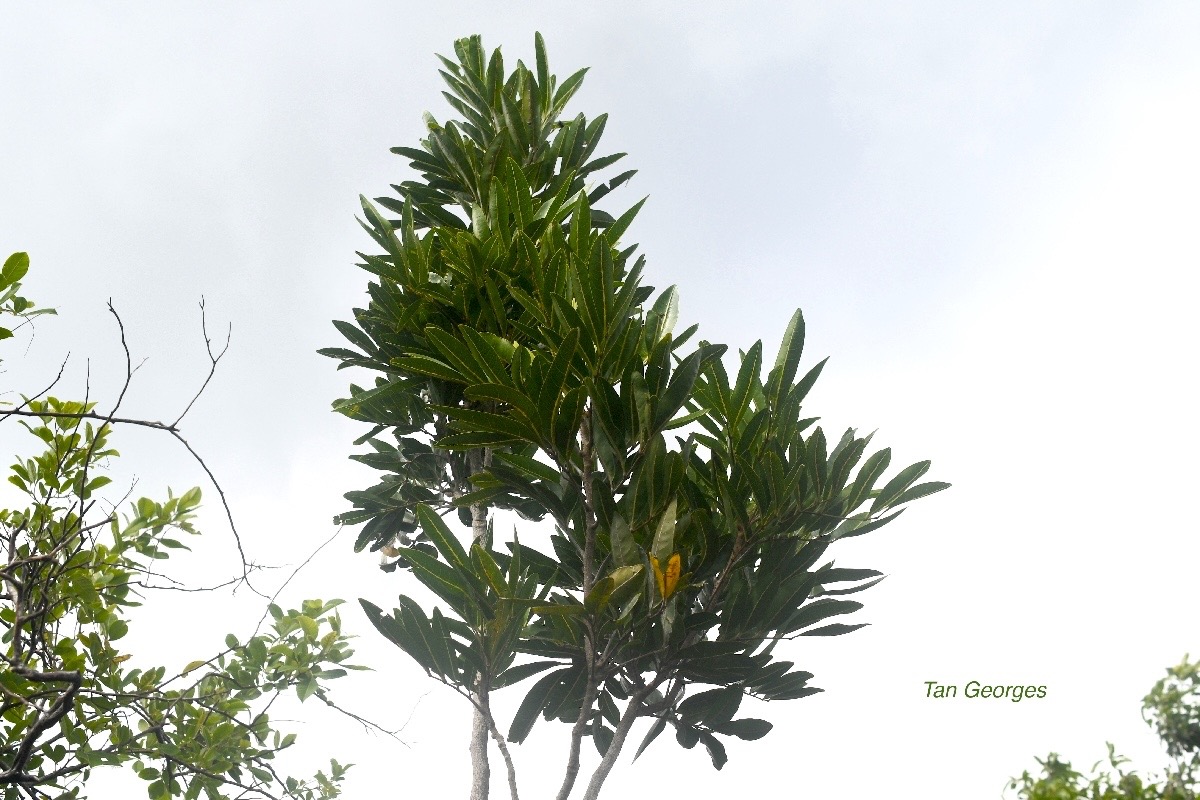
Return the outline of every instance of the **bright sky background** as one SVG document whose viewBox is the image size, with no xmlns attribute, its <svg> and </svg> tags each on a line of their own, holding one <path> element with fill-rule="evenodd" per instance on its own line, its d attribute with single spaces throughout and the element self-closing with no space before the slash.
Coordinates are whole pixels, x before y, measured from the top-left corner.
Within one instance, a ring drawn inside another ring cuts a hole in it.
<svg viewBox="0 0 1200 800">
<path fill-rule="evenodd" d="M 592 67 L 574 109 L 611 115 L 603 147 L 641 171 L 618 202 L 651 199 L 627 236 L 649 256 L 647 283 L 681 288 L 683 325 L 696 320 L 707 338 L 744 348 L 762 337 L 771 352 L 796 306 L 808 319 L 807 363 L 832 357 L 807 406 L 831 430 L 872 429 L 903 465 L 927 457 L 954 489 L 915 504 L 896 524 L 831 550 L 841 565 L 880 568 L 891 577 L 861 596 L 868 628 L 846 637 L 804 641 L 788 651 L 826 693 L 750 711 L 777 725 L 760 743 L 729 742 L 730 764 L 716 774 L 702 748 L 684 752 L 666 734 L 632 767 L 629 749 L 606 785 L 606 796 L 721 796 L 990 798 L 1052 748 L 1089 767 L 1110 739 L 1139 765 L 1159 766 L 1157 739 L 1139 718 L 1140 699 L 1168 665 L 1200 647 L 1195 621 L 1200 532 L 1188 509 L 1197 481 L 1195 309 L 1200 263 L 1200 5 L 1190 2 L 668 4 L 643 0 L 578 7 L 557 3 L 7 3 L 0 12 L 0 256 L 26 249 L 33 260 L 25 294 L 60 311 L 6 348 L 2 390 L 34 393 L 72 353 L 60 396 L 80 396 L 89 359 L 93 395 L 109 402 L 123 372 L 116 329 L 104 306 L 111 296 L 142 366 L 123 412 L 173 420 L 207 372 L 196 302 L 206 296 L 212 330 L 233 324 L 233 346 L 184 431 L 222 481 L 253 560 L 294 567 L 332 533 L 342 494 L 373 479 L 346 459 L 361 428 L 328 411 L 349 377 L 313 351 L 342 343 L 329 322 L 366 301 L 354 251 L 373 246 L 354 220 L 360 193 L 375 197 L 410 174 L 388 147 L 417 143 L 424 109 L 446 118 L 434 55 L 469 33 L 531 62 L 534 29 L 544 32 L 556 73 Z M 346 530 L 290 586 L 284 600 L 342 596 L 362 662 L 378 669 L 334 684 L 334 698 L 389 727 L 408 722 L 403 745 L 363 731 L 311 703 L 296 710 L 304 755 L 354 762 L 346 797 L 465 797 L 467 704 L 426 678 L 373 632 L 353 601 L 363 595 L 386 607 L 415 582 L 379 572 Z M 154 598 L 128 642 L 141 659 L 181 664 L 253 629 L 262 605 L 248 594 Z M 151 497 L 205 482 L 200 469 L 167 437 L 122 429 L 119 472 Z M 566 727 L 540 723 L 515 758 L 525 798 L 549 797 L 565 760 Z M 191 580 L 212 582 L 232 572 L 234 552 L 213 491 L 206 484 L 205 545 L 175 566 Z M 1048 697 L 1024 702 L 926 699 L 924 681 L 965 682 L 1046 684 Z M 27 435 L 1 426 L 0 456 L 23 451 Z M 93 796 L 115 796 L 128 779 L 100 776 Z M 503 728 L 524 691 L 498 695 Z M 507 797 L 497 756 L 493 797 Z M 276 586 L 290 568 L 259 579 Z"/>
</svg>

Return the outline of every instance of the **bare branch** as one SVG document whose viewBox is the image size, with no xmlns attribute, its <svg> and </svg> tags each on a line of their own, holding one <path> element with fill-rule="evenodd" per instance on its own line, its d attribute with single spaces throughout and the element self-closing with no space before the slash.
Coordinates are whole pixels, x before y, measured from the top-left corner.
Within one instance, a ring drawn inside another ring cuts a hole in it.
<svg viewBox="0 0 1200 800">
<path fill-rule="evenodd" d="M 324 541 L 299 565 L 293 571 L 268 599 L 269 605 L 273 603 L 301 570 L 307 566 L 315 557 L 339 535 L 343 528 L 339 525 L 332 535 Z M 269 606 L 260 619 L 252 635 L 258 634 L 269 613 Z"/>
<path fill-rule="evenodd" d="M 411 746 L 401 738 L 397 735 L 407 726 L 407 722 L 399 728 L 392 730 L 385 729 L 378 724 L 340 706 L 330 700 L 322 692 L 315 695 L 328 707 L 360 724 L 364 729 L 379 732 L 393 739 L 406 747 Z M 411 711 L 409 719 L 411 720 Z"/>
<path fill-rule="evenodd" d="M 0 412 L 0 422 L 2 422 L 10 416 L 17 414 L 31 403 L 39 399 L 53 389 L 61 379 L 70 354 L 68 353 L 61 363 L 57 374 L 53 381 L 45 388 L 36 394 L 23 400 L 21 404 L 14 409 L 7 411 Z"/>
<path fill-rule="evenodd" d="M 202 295 L 199 305 L 201 312 L 202 333 L 205 343 L 207 353 L 211 363 L 210 370 L 208 374 L 200 388 L 175 421 L 169 427 L 176 428 L 206 388 L 215 373 L 219 361 L 229 349 L 231 337 L 231 322 L 228 329 L 224 346 L 219 353 L 214 356 L 212 348 L 212 344 L 207 331 L 205 305 L 205 301 Z"/>
</svg>

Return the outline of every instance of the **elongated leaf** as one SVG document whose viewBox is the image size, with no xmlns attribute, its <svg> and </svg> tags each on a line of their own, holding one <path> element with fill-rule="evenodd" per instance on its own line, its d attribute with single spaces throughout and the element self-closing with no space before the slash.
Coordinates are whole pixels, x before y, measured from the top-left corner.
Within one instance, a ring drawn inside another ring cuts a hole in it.
<svg viewBox="0 0 1200 800">
<path fill-rule="evenodd" d="M 491 685 L 492 690 L 502 688 L 518 683 L 525 679 L 555 666 L 562 666 L 561 661 L 541 660 L 511 667 L 492 680 Z"/>
<path fill-rule="evenodd" d="M 552 89 L 545 44 L 541 32 L 535 32 L 535 54 L 537 81 L 539 92 L 539 104 L 544 109 L 549 108 L 552 101 L 551 93 Z"/>
<path fill-rule="evenodd" d="M 574 671 L 570 666 L 547 674 L 537 681 L 527 693 L 514 716 L 507 735 L 508 742 L 523 743 L 537 720 L 552 691 Z"/>
<path fill-rule="evenodd" d="M 515 453 L 498 452 L 493 454 L 494 458 L 516 469 L 531 479 L 544 481 L 551 484 L 557 484 L 561 477 L 560 473 L 552 467 L 533 458 Z"/>
<path fill-rule="evenodd" d="M 585 606 L 590 612 L 597 613 L 603 611 L 614 595 L 620 592 L 621 588 L 631 584 L 641 577 L 643 568 L 641 564 L 627 566 L 620 566 L 609 575 L 597 582 L 585 598 Z"/>
<path fill-rule="evenodd" d="M 860 518 L 853 518 L 842 523 L 831 535 L 831 539 L 835 539 L 861 535 L 876 529 L 890 522 L 906 510 L 902 508 L 879 518 L 867 521 L 869 514 L 865 515 Z"/>
<path fill-rule="evenodd" d="M 614 731 L 603 725 L 599 725 L 592 731 L 593 740 L 599 754 L 603 756 L 606 754 L 612 742 L 614 735 Z"/>
<path fill-rule="evenodd" d="M 538 418 L 537 407 L 533 399 L 514 387 L 497 384 L 475 384 L 467 387 L 466 396 L 473 400 L 493 400 L 506 404 L 519 411 L 530 424 L 535 423 Z"/>
<path fill-rule="evenodd" d="M 651 553 L 661 564 L 666 564 L 674 550 L 677 500 L 672 500 L 659 520 L 653 541 Z"/>
<path fill-rule="evenodd" d="M 842 589 L 827 589 L 822 586 L 821 596 L 846 595 L 857 593 L 865 590 L 884 580 L 885 575 L 879 577 L 853 587 Z"/>
<path fill-rule="evenodd" d="M 810 369 L 791 391 L 788 397 L 790 403 L 800 404 L 807 395 L 821 373 L 829 358 L 826 358 L 817 363 L 814 367 Z"/>
<path fill-rule="evenodd" d="M 344 337 L 366 354 L 371 355 L 377 352 L 378 348 L 369 336 L 352 323 L 340 320 L 334 320 L 333 324 Z"/>
<path fill-rule="evenodd" d="M 791 386 L 796 374 L 803 350 L 805 334 L 805 326 L 802 311 L 798 308 L 793 315 L 785 331 L 768 384 L 768 392 L 776 405 L 783 396 L 783 393 Z"/>
<path fill-rule="evenodd" d="M 464 408 L 460 406 L 431 406 L 434 410 L 442 412 L 450 416 L 456 429 L 465 433 L 485 433 L 501 435 L 514 440 L 536 443 L 538 434 L 527 425 L 510 416 Z"/>
<path fill-rule="evenodd" d="M 856 581 L 881 577 L 884 574 L 876 570 L 866 569 L 832 568 L 827 565 L 817 572 L 819 581 L 822 585 L 830 583 Z"/>
<path fill-rule="evenodd" d="M 665 717 L 658 717 L 644 738 L 636 752 L 633 760 L 636 761 L 649 745 L 662 733 L 666 726 L 666 721 Z"/>
<path fill-rule="evenodd" d="M 428 356 L 415 355 L 399 358 L 396 365 L 406 371 L 455 383 L 465 384 L 470 381 L 458 370 L 443 362 Z"/>
<path fill-rule="evenodd" d="M 787 633 L 808 627 L 820 621 L 830 617 L 854 612 L 862 608 L 862 604 L 856 601 L 821 598 L 805 605 L 792 615 L 780 629 L 780 633 Z"/>
<path fill-rule="evenodd" d="M 570 76 L 566 79 L 555 94 L 552 103 L 552 112 L 556 115 L 560 113 L 570 99 L 578 89 L 582 83 L 587 72 L 587 68 L 583 68 Z"/>
<path fill-rule="evenodd" d="M 487 383 L 491 381 L 491 377 L 487 373 L 486 367 L 479 361 L 465 342 L 440 329 L 430 325 L 425 328 L 425 335 L 430 342 L 446 360 L 450 364 L 472 383 Z"/>
<path fill-rule="evenodd" d="M 927 472 L 930 466 L 930 461 L 926 460 L 908 466 L 890 480 L 878 493 L 870 509 L 871 513 L 890 506 L 919 478 Z"/>
<path fill-rule="evenodd" d="M 466 572 L 471 570 L 467 552 L 439 515 L 430 507 L 422 503 L 417 505 L 414 510 L 426 535 L 447 561 L 457 569 Z"/>
<path fill-rule="evenodd" d="M 500 567 L 490 553 L 483 547 L 481 542 L 477 540 L 472 543 L 470 554 L 472 563 L 476 568 L 476 574 L 486 579 L 491 588 L 497 595 L 502 597 L 508 594 L 510 588 Z"/>
<path fill-rule="evenodd" d="M 668 386 L 659 399 L 653 424 L 653 433 L 661 430 L 684 405 L 690 397 L 700 371 L 702 355 L 701 351 L 696 351 L 685 358 L 676 366 Z"/>
<path fill-rule="evenodd" d="M 461 671 L 457 663 L 452 640 L 445 623 L 446 621 L 439 608 L 434 607 L 431 620 L 429 643 L 430 649 L 439 673 L 454 683 L 459 682 Z"/>
<path fill-rule="evenodd" d="M 752 397 L 751 390 L 760 377 L 762 350 L 762 343 L 760 339 L 752 346 L 743 359 L 731 396 L 729 412 L 729 426 L 736 428 L 741 418 L 748 409 Z"/>
<path fill-rule="evenodd" d="M 489 448 L 524 445 L 526 441 L 499 433 L 477 432 L 453 434 L 439 438 L 436 442 L 437 447 L 448 450 L 468 450 L 480 448 Z"/>
<path fill-rule="evenodd" d="M 552 430 L 555 422 L 555 413 L 567 383 L 571 362 L 574 356 L 579 338 L 579 331 L 573 328 L 564 338 L 547 371 L 544 383 L 541 387 L 538 403 L 539 415 L 538 422 L 542 430 Z"/>
<path fill-rule="evenodd" d="M 700 408 L 683 416 L 673 419 L 663 426 L 663 431 L 676 429 L 684 426 L 702 418 L 709 414 L 709 410 L 704 408 Z"/>
<path fill-rule="evenodd" d="M 609 533 L 611 546 L 614 559 L 619 566 L 626 566 L 635 564 L 640 562 L 640 554 L 631 534 L 627 523 L 623 516 L 618 514 L 613 518 Z"/>
<path fill-rule="evenodd" d="M 414 659 L 423 668 L 428 670 L 433 664 L 432 657 L 420 642 L 409 635 L 404 629 L 403 625 L 393 618 L 383 613 L 382 609 L 366 600 L 360 598 L 359 602 L 370 621 L 380 634 L 399 647 Z M 193 662 L 200 665 L 205 662 Z"/>
<path fill-rule="evenodd" d="M 951 484 L 943 482 L 927 482 L 912 486 L 907 489 L 889 505 L 893 508 L 904 503 L 939 492 L 951 486 Z"/>
<path fill-rule="evenodd" d="M 578 715 L 582 702 L 587 676 L 587 670 L 581 665 L 569 667 L 561 683 L 552 688 L 548 699 L 542 713 L 544 719 L 574 720 Z"/>
<path fill-rule="evenodd" d="M 851 632 L 867 626 L 869 623 L 852 624 L 834 623 L 818 628 L 804 631 L 799 635 L 808 636 L 836 636 Z"/>
<path fill-rule="evenodd" d="M 481 591 L 472 591 L 472 587 L 464 573 L 442 562 L 427 552 L 413 548 L 397 548 L 400 554 L 409 564 L 415 576 L 428 588 L 444 600 L 456 613 L 465 618 L 469 618 L 476 603 L 476 597 Z"/>
</svg>

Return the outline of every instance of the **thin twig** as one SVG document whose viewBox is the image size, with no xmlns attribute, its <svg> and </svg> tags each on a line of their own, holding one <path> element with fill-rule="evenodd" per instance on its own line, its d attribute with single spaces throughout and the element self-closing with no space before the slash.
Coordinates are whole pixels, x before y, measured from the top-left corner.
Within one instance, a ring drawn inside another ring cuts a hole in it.
<svg viewBox="0 0 1200 800">
<path fill-rule="evenodd" d="M 343 527 L 339 525 L 332 535 L 324 541 L 299 565 L 293 571 L 268 599 L 268 608 L 264 613 L 257 625 L 252 636 L 258 635 L 269 614 L 269 605 L 274 603 L 279 596 L 301 570 L 305 567 L 327 546 L 340 534 Z"/>
<path fill-rule="evenodd" d="M 70 354 L 69 351 L 60 366 L 57 374 L 53 381 L 45 388 L 31 397 L 24 398 L 21 404 L 14 409 L 6 411 L 0 412 L 0 422 L 2 422 L 11 415 L 17 414 L 32 402 L 36 401 L 49 392 L 61 379 Z"/>
<path fill-rule="evenodd" d="M 202 295 L 199 305 L 201 312 L 202 334 L 204 338 L 207 353 L 211 363 L 210 371 L 200 388 L 175 421 L 169 427 L 173 429 L 177 427 L 206 388 L 215 373 L 218 362 L 229 349 L 231 338 L 231 322 L 227 332 L 227 336 L 224 346 L 217 355 L 213 356 L 212 344 L 207 331 L 205 305 L 205 301 Z"/>
</svg>

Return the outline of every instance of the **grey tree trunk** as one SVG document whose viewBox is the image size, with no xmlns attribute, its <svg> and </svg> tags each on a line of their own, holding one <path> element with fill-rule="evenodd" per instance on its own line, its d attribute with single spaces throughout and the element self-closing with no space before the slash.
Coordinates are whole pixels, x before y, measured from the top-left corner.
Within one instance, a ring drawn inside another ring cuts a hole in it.
<svg viewBox="0 0 1200 800">
<path fill-rule="evenodd" d="M 488 800 L 490 786 L 490 768 L 488 756 L 488 741 L 489 727 L 486 719 L 479 709 L 474 708 L 469 747 L 472 766 L 472 775 L 470 800 Z M 484 540 L 487 533 L 487 509 L 481 504 L 471 505 L 472 518 L 472 541 Z"/>
</svg>

